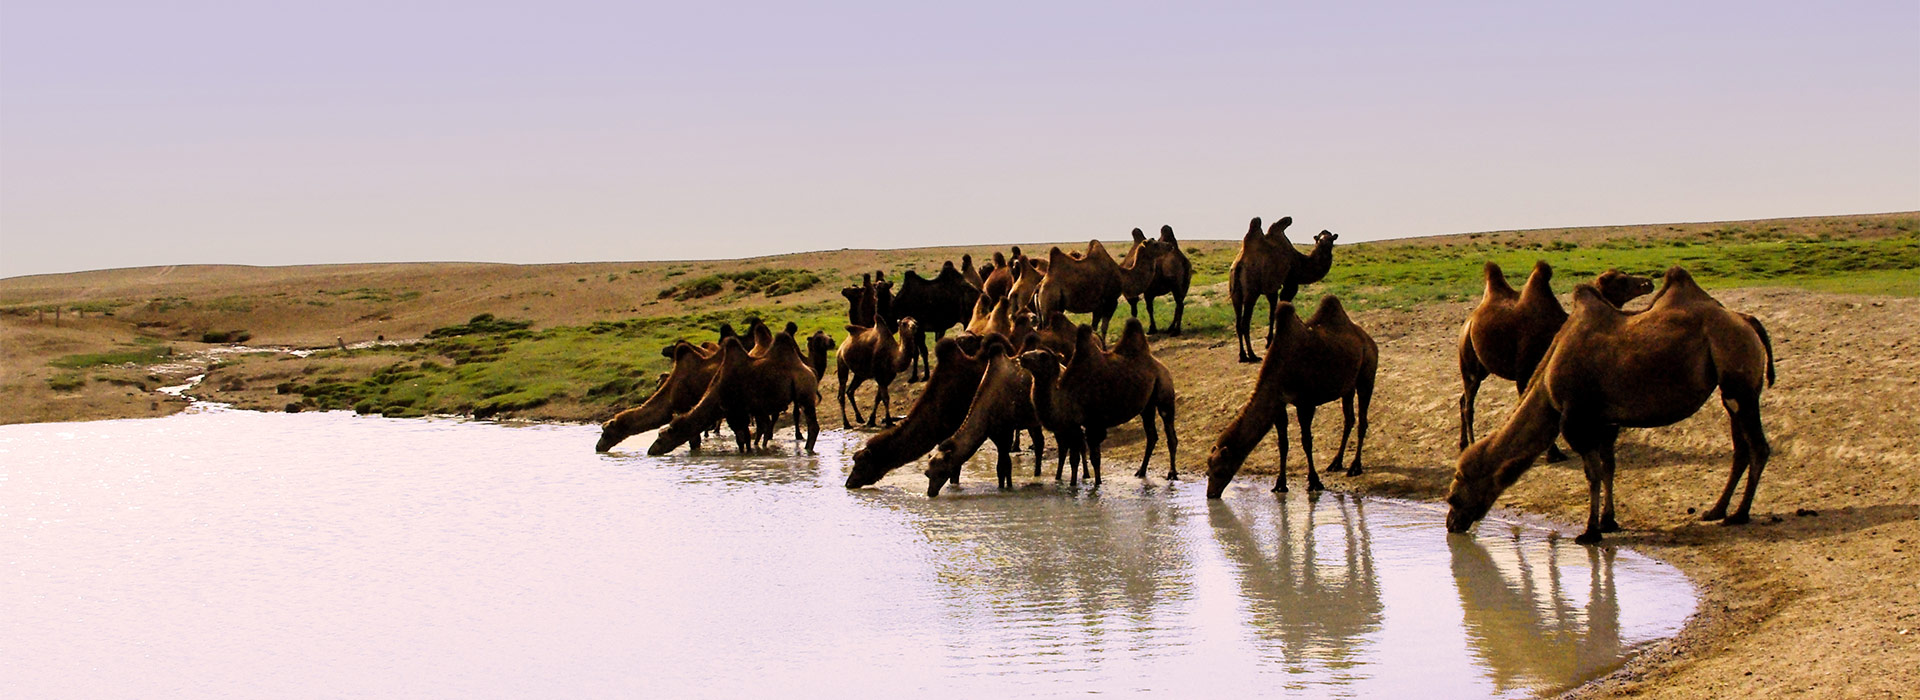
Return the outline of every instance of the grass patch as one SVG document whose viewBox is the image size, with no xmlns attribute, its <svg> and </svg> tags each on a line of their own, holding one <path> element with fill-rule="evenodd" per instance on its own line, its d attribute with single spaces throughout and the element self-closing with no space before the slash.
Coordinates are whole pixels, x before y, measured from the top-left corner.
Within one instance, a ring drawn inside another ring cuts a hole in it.
<svg viewBox="0 0 1920 700">
<path fill-rule="evenodd" d="M 778 297 L 809 290 L 821 282 L 821 278 L 813 272 L 788 268 L 764 268 L 707 275 L 677 284 L 661 291 L 658 297 L 686 301 L 713 296 L 725 290 L 727 283 L 732 283 L 736 292 L 745 295 L 757 293 L 769 298 Z M 669 277 L 682 271 L 674 271 Z"/>
<path fill-rule="evenodd" d="M 149 363 L 172 355 L 172 348 L 149 341 L 135 347 L 102 353 L 93 353 L 69 355 L 49 361 L 50 366 L 66 369 L 81 369 L 100 366 Z"/>
</svg>

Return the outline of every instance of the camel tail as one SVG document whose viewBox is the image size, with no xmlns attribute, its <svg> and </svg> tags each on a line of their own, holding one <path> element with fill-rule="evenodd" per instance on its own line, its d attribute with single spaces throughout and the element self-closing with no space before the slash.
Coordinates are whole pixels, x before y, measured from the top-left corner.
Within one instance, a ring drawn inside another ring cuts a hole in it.
<svg viewBox="0 0 1920 700">
<path fill-rule="evenodd" d="M 1745 321 L 1757 333 L 1766 349 L 1767 355 L 1767 387 L 1775 386 L 1776 378 L 1775 357 L 1771 342 L 1770 335 L 1759 319 L 1750 315 L 1742 314 Z"/>
</svg>

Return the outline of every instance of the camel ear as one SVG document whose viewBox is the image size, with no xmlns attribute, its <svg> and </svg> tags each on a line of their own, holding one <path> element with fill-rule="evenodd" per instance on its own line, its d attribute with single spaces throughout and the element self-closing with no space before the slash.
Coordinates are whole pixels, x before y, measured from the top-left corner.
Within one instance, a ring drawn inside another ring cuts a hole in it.
<svg viewBox="0 0 1920 700">
<path fill-rule="evenodd" d="M 1177 244 L 1174 231 L 1170 225 L 1163 225 L 1160 230 L 1160 240 L 1169 243 L 1173 243 Z"/>
<path fill-rule="evenodd" d="M 1136 227 L 1131 232 L 1133 240 L 1137 243 L 1145 241 L 1145 236 L 1142 230 Z"/>
</svg>

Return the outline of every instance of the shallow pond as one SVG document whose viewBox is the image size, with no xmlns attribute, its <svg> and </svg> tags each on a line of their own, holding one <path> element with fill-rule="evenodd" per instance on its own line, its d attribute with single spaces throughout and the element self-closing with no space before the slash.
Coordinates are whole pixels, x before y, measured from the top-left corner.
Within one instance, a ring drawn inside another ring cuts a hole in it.
<svg viewBox="0 0 1920 700">
<path fill-rule="evenodd" d="M 1447 537 L 1439 506 L 1337 494 L 1272 496 L 1253 478 L 1208 503 L 1201 482 L 1143 487 L 1125 474 L 1097 490 L 1041 484 L 999 493 L 985 458 L 969 469 L 961 489 L 929 501 L 917 467 L 903 468 L 875 487 L 849 492 L 841 483 L 862 435 L 824 432 L 818 457 L 644 456 L 645 435 L 604 456 L 592 451 L 598 428 L 370 418 L 343 413 L 285 415 L 206 408 L 164 419 L 0 426 L 0 697 L 572 696 L 993 697 L 1142 693 L 1372 697 L 1411 692 L 1418 697 L 1528 696 L 1572 686 L 1616 666 L 1637 649 L 1676 632 L 1694 608 L 1694 590 L 1674 568 L 1625 550 L 1580 547 L 1536 527 L 1486 521 L 1474 537 Z"/>
</svg>

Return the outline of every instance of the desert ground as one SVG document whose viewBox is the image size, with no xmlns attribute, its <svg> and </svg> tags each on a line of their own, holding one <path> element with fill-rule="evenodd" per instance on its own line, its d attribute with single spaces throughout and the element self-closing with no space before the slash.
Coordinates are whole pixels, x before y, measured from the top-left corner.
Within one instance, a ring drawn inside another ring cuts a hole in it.
<svg viewBox="0 0 1920 700">
<path fill-rule="evenodd" d="M 1914 697 L 1920 685 L 1920 345 L 1920 269 L 1903 262 L 1846 269 L 1703 277 L 1703 283 L 1724 305 L 1762 318 L 1772 335 L 1780 380 L 1763 397 L 1764 421 L 1774 449 L 1749 525 L 1729 527 L 1697 521 L 1724 485 L 1732 453 L 1725 416 L 1714 401 L 1678 426 L 1624 432 L 1618 457 L 1619 531 L 1600 545 L 1631 547 L 1681 567 L 1700 589 L 1700 610 L 1679 636 L 1569 694 L 1578 697 Z M 158 416 L 185 406 L 152 390 L 207 371 L 195 396 L 261 410 L 301 409 L 282 386 L 323 374 L 354 382 L 398 363 L 431 361 L 435 346 L 389 346 L 483 313 L 533 321 L 535 331 L 643 316 L 729 314 L 749 307 L 777 323 L 790 308 L 806 333 L 821 327 L 842 338 L 839 288 L 868 270 L 931 272 L 966 251 L 979 261 L 999 246 L 888 251 L 835 251 L 741 261 L 608 263 L 527 266 L 461 263 L 284 267 L 191 266 L 103 271 L 0 279 L 0 423 Z M 1728 229 L 1725 225 L 1680 224 L 1537 232 L 1506 232 L 1339 246 L 1328 282 L 1302 290 L 1303 305 L 1330 291 L 1376 299 L 1348 307 L 1381 348 L 1380 368 L 1361 476 L 1323 475 L 1329 488 L 1433 502 L 1442 498 L 1458 452 L 1458 334 L 1478 295 L 1481 245 L 1502 242 L 1504 254 L 1547 257 L 1554 242 L 1615 254 L 1607 242 L 1632 239 L 1648 245 L 1617 252 L 1641 265 L 1731 240 L 1724 235 L 1683 250 L 1654 246 Z M 1186 246 L 1197 267 L 1186 338 L 1154 338 L 1154 351 L 1172 368 L 1179 390 L 1179 463 L 1184 477 L 1200 483 L 1207 451 L 1249 393 L 1257 366 L 1235 362 L 1233 335 L 1219 323 L 1227 297 L 1220 273 L 1239 243 L 1193 235 Z M 1586 516 L 1585 481 L 1577 460 L 1537 466 L 1498 501 L 1507 516 L 1541 519 L 1576 533 Z M 1906 214 L 1740 223 L 1742 231 L 1769 230 L 1813 246 L 1831 240 L 1913 240 L 1917 215 Z M 682 300 L 660 294 L 686 278 L 767 266 L 820 272 L 817 286 L 780 297 L 728 294 Z M 1422 299 L 1399 294 L 1369 271 L 1416 254 L 1455 259 L 1473 277 Z M 581 421 L 600 420 L 645 392 L 638 388 L 590 399 L 579 389 L 501 417 Z M 1515 404 L 1511 382 L 1490 378 L 1479 395 L 1479 435 L 1496 429 Z M 1138 427 L 1122 427 L 1108 440 L 1109 481 L 1127 482 L 1142 441 Z M 1325 466 L 1339 443 L 1339 411 L 1322 410 L 1315 425 L 1316 463 Z M 320 348 L 309 357 L 245 353 L 207 334 L 245 330 L 245 346 Z M 1278 461 L 1269 438 L 1238 478 L 1272 480 Z M 1286 479 L 1295 488 L 1305 487 L 1297 430 Z M 820 416 L 823 429 L 840 425 L 828 386 Z M 903 413 L 919 390 L 896 381 L 896 413 Z M 659 364 L 593 368 L 652 377 Z M 1526 268 L 1508 265 L 1508 277 L 1518 287 Z M 1562 292 L 1578 278 L 1560 274 L 1555 287 Z"/>
</svg>

